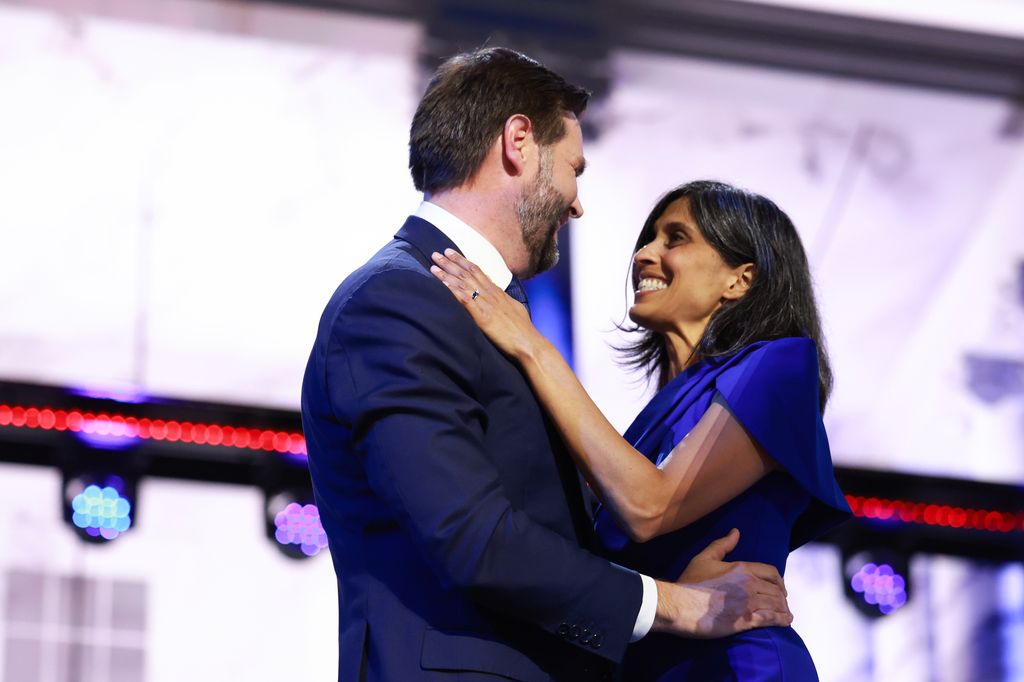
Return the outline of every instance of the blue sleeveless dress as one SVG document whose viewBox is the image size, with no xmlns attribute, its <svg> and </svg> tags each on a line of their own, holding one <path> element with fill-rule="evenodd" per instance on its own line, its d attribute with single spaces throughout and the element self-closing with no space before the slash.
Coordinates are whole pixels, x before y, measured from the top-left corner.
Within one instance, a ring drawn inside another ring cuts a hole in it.
<svg viewBox="0 0 1024 682">
<path fill-rule="evenodd" d="M 594 525 L 610 560 L 656 578 L 674 582 L 697 553 L 736 526 L 741 532 L 740 542 L 727 560 L 755 561 L 773 565 L 783 574 L 788 553 L 847 519 L 851 512 L 834 478 L 831 457 L 819 407 L 817 354 L 814 342 L 804 337 L 753 343 L 726 359 L 713 359 L 694 365 L 668 383 L 646 406 L 625 434 L 625 438 L 654 463 L 660 463 L 699 420 L 718 394 L 739 421 L 780 467 L 731 501 L 688 526 L 643 543 L 632 543 L 604 510 L 598 509 Z M 768 681 L 803 682 L 817 680 L 814 665 L 801 639 L 792 628 L 761 628 L 718 640 L 686 640 L 653 632 L 629 648 L 623 667 L 623 678 L 628 681 Z"/>
</svg>

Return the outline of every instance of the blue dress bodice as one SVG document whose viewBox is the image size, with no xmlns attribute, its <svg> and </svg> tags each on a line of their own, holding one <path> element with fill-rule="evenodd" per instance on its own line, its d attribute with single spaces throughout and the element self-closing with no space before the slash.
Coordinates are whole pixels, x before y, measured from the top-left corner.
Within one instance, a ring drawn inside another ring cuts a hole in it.
<svg viewBox="0 0 1024 682">
<path fill-rule="evenodd" d="M 668 383 L 641 412 L 623 437 L 654 463 L 659 464 L 697 423 L 717 396 L 779 467 L 732 500 L 688 526 L 642 543 L 631 542 L 605 510 L 598 508 L 594 527 L 610 560 L 661 580 L 675 581 L 692 558 L 714 540 L 738 527 L 741 534 L 737 548 L 726 558 L 731 561 L 756 561 L 772 565 L 784 574 L 788 553 L 850 517 L 849 508 L 834 478 L 830 452 L 819 406 L 817 352 L 813 341 L 805 338 L 786 338 L 751 344 L 729 358 L 715 358 L 694 365 Z M 814 679 L 813 663 L 792 628 L 767 628 L 712 642 L 681 640 L 652 633 L 630 649 L 624 668 L 627 680 L 747 679 Z"/>
</svg>

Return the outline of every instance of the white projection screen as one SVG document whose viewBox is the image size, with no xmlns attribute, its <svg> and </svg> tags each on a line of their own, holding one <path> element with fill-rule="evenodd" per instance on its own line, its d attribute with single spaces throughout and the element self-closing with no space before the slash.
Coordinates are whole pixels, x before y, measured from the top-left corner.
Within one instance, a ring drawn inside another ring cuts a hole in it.
<svg viewBox="0 0 1024 682">
<path fill-rule="evenodd" d="M 406 168 L 406 133 L 419 89 L 416 55 L 420 29 L 415 23 L 281 8 L 201 1 L 149 4 L 154 21 L 131 21 L 0 5 L 0 229 L 4 243 L 0 287 L 0 378 L 139 391 L 151 394 L 297 408 L 302 371 L 323 305 L 340 280 L 388 239 L 417 201 Z"/>
</svg>

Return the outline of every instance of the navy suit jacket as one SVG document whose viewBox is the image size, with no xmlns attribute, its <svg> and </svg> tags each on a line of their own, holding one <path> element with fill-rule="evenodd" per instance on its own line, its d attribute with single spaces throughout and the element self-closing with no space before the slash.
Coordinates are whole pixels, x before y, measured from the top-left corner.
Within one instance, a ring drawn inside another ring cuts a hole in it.
<svg viewBox="0 0 1024 682">
<path fill-rule="evenodd" d="M 302 392 L 302 415 L 314 491 L 339 582 L 339 680 L 495 680 L 605 679 L 624 653 L 643 597 L 640 577 L 583 550 L 591 535 L 574 466 L 519 370 L 489 342 L 455 298 L 429 272 L 429 254 L 455 245 L 427 221 L 411 216 L 393 240 L 341 284 L 326 307 L 305 374 Z"/>
</svg>

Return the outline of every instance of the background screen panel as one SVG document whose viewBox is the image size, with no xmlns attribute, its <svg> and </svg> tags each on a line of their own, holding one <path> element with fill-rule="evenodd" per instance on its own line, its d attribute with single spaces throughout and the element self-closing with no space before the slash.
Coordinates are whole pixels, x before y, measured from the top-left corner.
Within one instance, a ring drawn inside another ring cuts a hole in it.
<svg viewBox="0 0 1024 682">
<path fill-rule="evenodd" d="M 389 239 L 418 200 L 406 171 L 406 133 L 419 86 L 415 55 L 420 30 L 415 23 L 262 6 L 244 7 L 206 3 L 178 3 L 175 7 L 195 24 L 188 28 L 88 16 L 72 17 L 44 11 L 0 6 L 0 34 L 5 36 L 0 75 L 5 102 L 0 118 L 0 181 L 5 188 L 0 227 L 12 257 L 0 273 L 0 376 L 69 385 L 130 385 L 155 394 L 297 408 L 302 371 L 323 305 L 341 279 Z"/>
</svg>

